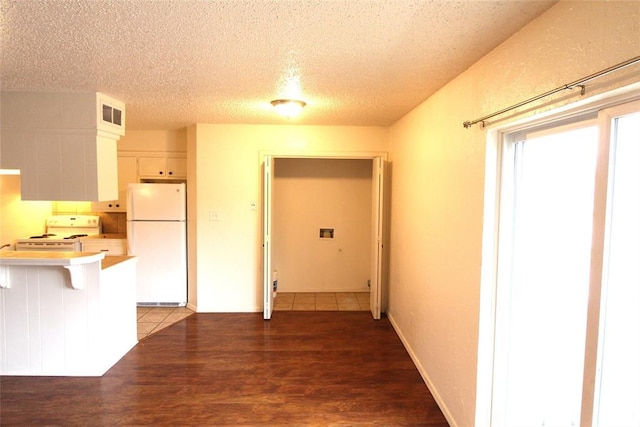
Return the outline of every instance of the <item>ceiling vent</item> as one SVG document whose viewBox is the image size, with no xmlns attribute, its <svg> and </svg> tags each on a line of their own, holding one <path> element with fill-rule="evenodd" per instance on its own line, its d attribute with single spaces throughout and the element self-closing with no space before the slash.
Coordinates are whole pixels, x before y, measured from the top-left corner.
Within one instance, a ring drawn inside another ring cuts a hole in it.
<svg viewBox="0 0 640 427">
<path fill-rule="evenodd" d="M 98 106 L 98 129 L 115 133 L 119 135 L 124 135 L 125 119 L 125 111 L 123 103 L 98 92 L 97 94 Z"/>
<path fill-rule="evenodd" d="M 102 106 L 102 121 L 119 126 L 122 126 L 122 122 L 123 114 L 122 110 L 111 106 L 107 104 L 103 103 Z"/>
</svg>

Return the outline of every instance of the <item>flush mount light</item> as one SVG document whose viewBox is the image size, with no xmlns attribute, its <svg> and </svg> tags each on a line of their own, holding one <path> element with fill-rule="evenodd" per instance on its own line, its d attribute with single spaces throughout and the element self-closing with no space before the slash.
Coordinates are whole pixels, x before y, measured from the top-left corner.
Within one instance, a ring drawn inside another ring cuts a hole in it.
<svg viewBox="0 0 640 427">
<path fill-rule="evenodd" d="M 307 104 L 303 101 L 299 100 L 287 99 L 279 99 L 271 101 L 271 105 L 275 108 L 278 113 L 287 118 L 291 118 L 299 115 L 302 110 Z"/>
</svg>

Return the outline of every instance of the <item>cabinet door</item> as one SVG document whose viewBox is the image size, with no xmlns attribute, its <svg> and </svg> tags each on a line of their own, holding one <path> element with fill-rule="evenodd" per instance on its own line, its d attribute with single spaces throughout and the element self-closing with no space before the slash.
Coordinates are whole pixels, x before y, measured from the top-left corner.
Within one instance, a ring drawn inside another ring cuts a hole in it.
<svg viewBox="0 0 640 427">
<path fill-rule="evenodd" d="M 116 211 L 126 212 L 127 192 L 128 184 L 137 182 L 137 157 L 118 157 L 118 198 Z"/>
<path fill-rule="evenodd" d="M 117 148 L 116 139 L 88 134 L 84 131 L 69 130 L 64 132 L 52 130 L 45 133 L 38 131 L 18 131 L 2 134 L 2 168 L 21 169 L 21 200 L 68 201 L 80 201 L 103 200 L 116 197 L 117 189 L 115 182 Z M 5 162 L 5 152 L 7 157 Z"/>
<path fill-rule="evenodd" d="M 95 239 L 95 241 L 82 241 L 82 252 L 104 252 L 108 255 L 127 255 L 126 244 L 126 240 L 122 239 Z"/>
<path fill-rule="evenodd" d="M 187 163 L 186 158 L 175 158 L 171 157 L 167 159 L 167 176 L 174 178 L 186 178 L 187 174 Z"/>
<path fill-rule="evenodd" d="M 166 157 L 140 157 L 138 160 L 138 175 L 141 177 L 166 177 Z"/>
<path fill-rule="evenodd" d="M 118 199 L 116 200 L 92 203 L 92 210 L 95 212 L 126 212 L 127 188 L 129 183 L 133 183 L 137 182 L 137 161 L 136 157 L 118 157 L 117 161 L 118 167 Z"/>
</svg>

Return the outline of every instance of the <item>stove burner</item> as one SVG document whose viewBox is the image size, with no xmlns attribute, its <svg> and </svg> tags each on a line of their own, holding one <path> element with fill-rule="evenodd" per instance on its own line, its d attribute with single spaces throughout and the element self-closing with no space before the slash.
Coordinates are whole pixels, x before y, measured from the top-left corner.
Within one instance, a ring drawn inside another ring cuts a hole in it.
<svg viewBox="0 0 640 427">
<path fill-rule="evenodd" d="M 43 239 L 56 236 L 56 234 L 50 233 L 45 233 L 45 234 L 34 236 L 29 237 L 29 239 Z M 75 234 L 65 237 L 62 238 L 64 239 L 74 239 L 88 236 L 88 234 Z"/>
</svg>

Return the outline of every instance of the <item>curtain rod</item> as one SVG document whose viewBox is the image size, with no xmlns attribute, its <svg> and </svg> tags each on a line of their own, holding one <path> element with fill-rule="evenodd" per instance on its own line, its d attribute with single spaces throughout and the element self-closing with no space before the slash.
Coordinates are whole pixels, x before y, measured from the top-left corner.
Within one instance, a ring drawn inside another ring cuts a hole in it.
<svg viewBox="0 0 640 427">
<path fill-rule="evenodd" d="M 465 128 L 469 128 L 475 124 L 482 122 L 488 119 L 512 110 L 564 90 L 570 90 L 576 87 L 581 87 L 581 95 L 584 95 L 585 89 L 584 83 L 585 83 L 630 65 L 640 62 L 640 56 L 638 56 L 580 79 L 539 95 L 485 116 L 472 121 L 466 121 L 462 124 Z"/>
</svg>

